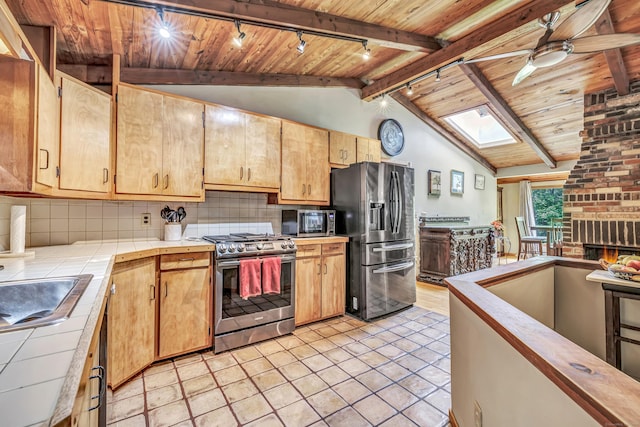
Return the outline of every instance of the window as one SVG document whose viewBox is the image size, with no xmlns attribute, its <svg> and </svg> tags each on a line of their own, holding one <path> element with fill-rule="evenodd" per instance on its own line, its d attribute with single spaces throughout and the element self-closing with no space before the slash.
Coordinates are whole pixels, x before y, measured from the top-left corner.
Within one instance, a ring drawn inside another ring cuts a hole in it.
<svg viewBox="0 0 640 427">
<path fill-rule="evenodd" d="M 555 187 L 557 188 L 532 188 L 532 198 L 536 225 L 551 225 L 551 218 L 562 218 L 563 214 L 563 192 L 562 188 Z"/>
<path fill-rule="evenodd" d="M 456 131 L 479 148 L 483 148 L 515 143 L 516 141 L 510 133 L 506 129 L 496 118 L 487 106 L 483 105 L 474 109 L 460 112 L 444 118 Z"/>
</svg>

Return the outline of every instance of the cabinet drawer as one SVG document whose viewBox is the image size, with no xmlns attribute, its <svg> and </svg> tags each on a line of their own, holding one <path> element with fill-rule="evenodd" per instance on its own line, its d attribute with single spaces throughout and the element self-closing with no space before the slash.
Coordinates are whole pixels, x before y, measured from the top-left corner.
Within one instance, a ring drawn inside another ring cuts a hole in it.
<svg viewBox="0 0 640 427">
<path fill-rule="evenodd" d="M 322 245 L 322 254 L 325 255 L 336 254 L 340 254 L 344 253 L 344 243 L 328 243 Z"/>
<path fill-rule="evenodd" d="M 299 245 L 297 248 L 297 258 L 303 257 L 307 257 L 320 256 L 322 252 L 322 244 L 312 244 L 310 245 Z"/>
<path fill-rule="evenodd" d="M 182 269 L 186 268 L 205 267 L 210 264 L 211 254 L 210 252 L 194 252 L 190 253 L 161 255 L 160 266 L 161 270 Z"/>
</svg>

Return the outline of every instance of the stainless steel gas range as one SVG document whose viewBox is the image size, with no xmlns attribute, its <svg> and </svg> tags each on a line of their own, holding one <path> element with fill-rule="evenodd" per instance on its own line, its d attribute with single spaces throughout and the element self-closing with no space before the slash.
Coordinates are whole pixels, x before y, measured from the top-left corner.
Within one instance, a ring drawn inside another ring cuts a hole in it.
<svg viewBox="0 0 640 427">
<path fill-rule="evenodd" d="M 297 249 L 294 241 L 289 237 L 267 234 L 238 233 L 224 236 L 203 236 L 203 239 L 217 244 L 214 256 L 214 352 L 218 353 L 224 351 L 267 339 L 290 333 L 294 330 L 295 296 L 295 262 Z M 248 292 L 250 284 L 252 291 Z"/>
</svg>

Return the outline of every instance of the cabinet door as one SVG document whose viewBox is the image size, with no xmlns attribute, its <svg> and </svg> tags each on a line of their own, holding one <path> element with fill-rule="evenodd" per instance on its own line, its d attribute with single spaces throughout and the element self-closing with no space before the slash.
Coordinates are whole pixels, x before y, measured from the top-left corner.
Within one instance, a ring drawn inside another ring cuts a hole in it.
<svg viewBox="0 0 640 427">
<path fill-rule="evenodd" d="M 117 139 L 116 192 L 130 194 L 161 194 L 162 190 L 161 180 L 162 176 L 163 104 L 163 96 L 152 92 L 127 86 L 120 85 L 118 89 L 117 124 Z"/>
<path fill-rule="evenodd" d="M 368 143 L 369 161 L 374 162 L 381 162 L 381 144 L 380 140 L 374 139 L 368 139 Z"/>
<path fill-rule="evenodd" d="M 209 268 L 197 268 L 193 269 L 167 271 L 161 273 L 160 282 L 159 344 L 158 351 L 159 359 L 207 347 L 211 344 L 211 334 L 210 325 L 212 300 Z"/>
<path fill-rule="evenodd" d="M 59 81 L 62 92 L 61 104 L 60 180 L 59 185 L 61 189 L 78 190 L 105 193 L 109 192 L 110 184 L 111 105 L 111 97 L 105 93 L 101 91 L 63 76 Z"/>
<path fill-rule="evenodd" d="M 337 255 L 323 256 L 322 271 L 322 318 L 343 314 L 345 310 L 346 281 L 346 275 L 345 258 L 344 254 Z"/>
<path fill-rule="evenodd" d="M 275 118 L 246 114 L 246 137 L 245 141 L 246 147 L 246 165 L 247 167 L 246 184 L 255 187 L 263 187 L 280 188 L 280 180 L 281 142 L 280 134 L 281 130 L 281 121 Z"/>
<path fill-rule="evenodd" d="M 288 200 L 305 200 L 308 190 L 307 173 L 306 169 L 307 165 L 306 126 L 290 122 L 282 121 L 282 169 L 281 198 Z"/>
<path fill-rule="evenodd" d="M 245 175 L 245 114 L 237 110 L 219 106 L 205 105 L 205 183 L 225 185 L 241 185 Z"/>
<path fill-rule="evenodd" d="M 58 188 L 59 154 L 60 150 L 59 143 L 58 99 L 56 86 L 41 66 L 38 66 L 38 83 L 37 130 L 38 164 L 36 168 L 36 181 L 41 184 L 54 188 Z"/>
<path fill-rule="evenodd" d="M 314 128 L 307 128 L 305 133 L 306 137 L 305 139 L 307 152 L 306 153 L 306 181 L 308 185 L 307 189 L 306 200 L 324 202 L 328 203 L 330 198 L 330 172 L 328 142 L 328 131 Z"/>
<path fill-rule="evenodd" d="M 72 414 L 72 421 L 71 425 L 75 426 L 90 427 L 99 427 L 99 408 L 89 411 L 89 408 L 93 408 L 99 401 L 92 397 L 100 395 L 99 382 L 97 378 L 89 378 L 98 372 L 94 372 L 92 368 L 99 365 L 99 343 L 89 350 L 89 354 L 84 367 Z M 106 405 L 106 396 L 104 396 L 102 405 Z"/>
<path fill-rule="evenodd" d="M 121 384 L 153 362 L 155 353 L 156 275 L 156 266 L 155 257 L 115 264 L 111 278 L 112 283 L 115 287 L 115 292 L 110 295 L 108 318 L 108 382 L 114 388 Z"/>
<path fill-rule="evenodd" d="M 330 131 L 329 133 L 330 163 L 337 165 L 349 165 L 356 162 L 356 137 L 352 135 L 335 131 Z"/>
<path fill-rule="evenodd" d="M 298 325 L 320 319 L 321 315 L 321 257 L 311 257 L 311 258 L 296 259 L 296 275 L 295 304 L 295 323 Z"/>
<path fill-rule="evenodd" d="M 162 194 L 176 196 L 201 196 L 203 192 L 204 136 L 204 127 L 203 120 L 204 104 L 184 99 L 165 96 L 163 102 L 164 111 L 163 118 L 163 134 L 162 155 L 163 161 L 162 174 Z"/>
</svg>

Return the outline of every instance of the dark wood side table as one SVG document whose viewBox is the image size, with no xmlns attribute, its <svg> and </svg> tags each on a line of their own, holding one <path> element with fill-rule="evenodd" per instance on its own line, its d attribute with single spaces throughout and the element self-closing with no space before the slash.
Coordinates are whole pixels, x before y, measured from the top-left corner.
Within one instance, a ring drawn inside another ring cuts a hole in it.
<svg viewBox="0 0 640 427">
<path fill-rule="evenodd" d="M 602 287 L 604 291 L 605 303 L 606 339 L 606 362 L 621 370 L 621 343 L 626 342 L 640 346 L 640 341 L 630 338 L 621 335 L 621 329 L 640 331 L 640 327 L 623 323 L 621 323 L 620 306 L 620 299 L 627 299 L 640 300 L 640 288 L 603 282 Z"/>
</svg>

